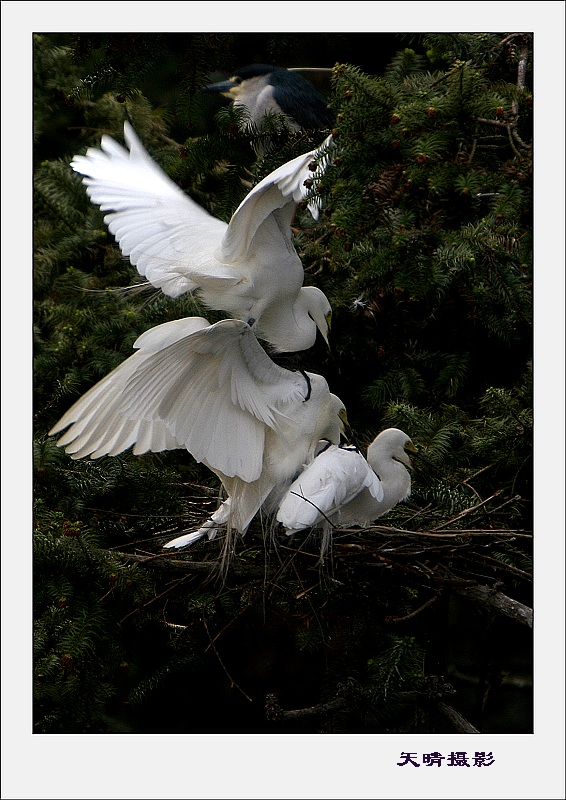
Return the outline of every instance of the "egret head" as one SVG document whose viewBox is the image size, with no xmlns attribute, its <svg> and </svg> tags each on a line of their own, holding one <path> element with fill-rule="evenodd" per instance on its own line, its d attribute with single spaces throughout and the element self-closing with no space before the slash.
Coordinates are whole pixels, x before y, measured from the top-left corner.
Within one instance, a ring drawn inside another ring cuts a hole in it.
<svg viewBox="0 0 566 800">
<path fill-rule="evenodd" d="M 344 406 L 342 406 L 339 411 L 338 414 L 341 424 L 341 429 L 340 431 L 342 436 L 346 437 L 347 432 L 351 431 L 351 428 L 348 419 L 346 410 Z"/>
<path fill-rule="evenodd" d="M 300 293 L 306 305 L 306 310 L 308 314 L 314 322 L 317 328 L 323 337 L 328 347 L 330 348 L 329 340 L 329 336 L 332 314 L 332 309 L 327 297 L 321 290 L 316 287 L 309 286 L 302 288 Z"/>
<path fill-rule="evenodd" d="M 332 441 L 332 444 L 340 444 L 341 437 L 345 437 L 347 431 L 350 431 L 350 424 L 348 421 L 348 415 L 346 411 L 346 408 L 341 400 L 334 394 L 330 395 L 332 405 L 333 413 L 338 415 L 338 424 L 340 433 L 337 440 Z"/>
<path fill-rule="evenodd" d="M 372 464 L 372 458 L 379 454 L 380 459 L 384 459 L 388 458 L 403 464 L 408 468 L 412 468 L 412 464 L 410 454 L 416 454 L 417 450 L 411 439 L 406 433 L 399 429 L 395 428 L 388 428 L 381 432 L 374 440 L 368 448 L 367 454 L 368 460 Z"/>
<path fill-rule="evenodd" d="M 326 408 L 326 426 L 319 439 L 324 439 L 328 441 L 332 444 L 339 444 L 342 436 L 344 436 L 346 429 L 349 428 L 347 413 L 344 405 L 340 398 L 329 392 Z"/>
</svg>

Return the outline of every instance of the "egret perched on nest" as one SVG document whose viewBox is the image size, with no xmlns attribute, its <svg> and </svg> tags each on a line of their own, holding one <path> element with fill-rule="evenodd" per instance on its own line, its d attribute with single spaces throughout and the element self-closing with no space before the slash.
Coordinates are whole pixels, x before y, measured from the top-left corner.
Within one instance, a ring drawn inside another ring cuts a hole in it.
<svg viewBox="0 0 566 800">
<path fill-rule="evenodd" d="M 245 108 L 255 126 L 260 127 L 266 114 L 284 114 L 288 119 L 288 125 L 291 130 L 310 129 L 323 129 L 331 127 L 334 121 L 334 116 L 325 98 L 318 92 L 314 86 L 297 71 L 264 64 L 252 64 L 239 69 L 230 78 L 206 86 L 202 91 L 219 93 L 233 100 L 235 106 L 241 106 Z"/>
<path fill-rule="evenodd" d="M 331 526 L 366 526 L 389 511 L 398 503 L 406 499 L 411 493 L 411 477 L 407 468 L 411 468 L 410 453 L 416 453 L 416 448 L 408 435 L 399 429 L 390 428 L 381 432 L 368 447 L 366 460 L 355 448 L 331 446 L 320 453 L 292 484 L 279 505 L 277 519 L 285 528 L 288 535 L 313 527 L 323 528 L 323 553 L 327 546 Z"/>
<path fill-rule="evenodd" d="M 224 521 L 243 534 L 261 506 L 276 508 L 291 482 L 314 457 L 320 438 L 337 444 L 344 429 L 345 410 L 339 398 L 330 393 L 326 380 L 321 375 L 288 370 L 274 363 L 245 321 L 223 320 L 211 325 L 204 318 L 194 317 L 168 322 L 148 330 L 136 340 L 134 353 L 80 398 L 50 431 L 50 436 L 69 428 L 58 441 L 73 458 L 114 456 L 133 446 L 133 454 L 184 448 L 220 478 L 230 498 Z"/>
<path fill-rule="evenodd" d="M 89 148 L 85 156 L 75 156 L 71 163 L 73 169 L 83 175 L 89 199 L 107 213 L 104 219 L 123 252 L 150 283 L 172 297 L 195 291 L 207 308 L 222 311 L 251 325 L 258 336 L 268 342 L 275 352 L 294 352 L 310 348 L 315 343 L 317 328 L 327 342 L 331 309 L 328 299 L 319 288 L 303 286 L 304 269 L 292 243 L 291 222 L 297 206 L 309 193 L 304 181 L 317 181 L 323 166 L 317 167 L 314 160 L 324 152 L 326 145 L 293 159 L 271 173 L 252 189 L 236 210 L 228 224 L 214 217 L 188 197 L 149 156 L 130 124 L 125 121 L 124 134 L 128 150 L 105 134 L 100 148 Z M 310 203 L 311 214 L 318 216 L 318 204 Z"/>
</svg>

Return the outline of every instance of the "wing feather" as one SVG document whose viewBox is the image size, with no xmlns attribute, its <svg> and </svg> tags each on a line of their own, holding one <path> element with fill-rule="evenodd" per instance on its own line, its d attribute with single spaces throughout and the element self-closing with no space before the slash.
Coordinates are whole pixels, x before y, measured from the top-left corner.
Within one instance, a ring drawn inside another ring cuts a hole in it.
<svg viewBox="0 0 566 800">
<path fill-rule="evenodd" d="M 274 212 L 281 209 L 278 219 L 281 235 L 289 247 L 291 242 L 291 223 L 297 204 L 305 198 L 307 193 L 304 181 L 313 175 L 308 167 L 318 151 L 314 150 L 286 163 L 268 175 L 251 190 L 233 214 L 222 242 L 222 258 L 230 263 L 237 263 L 245 261 L 252 246 L 252 242 L 259 229 Z"/>
<path fill-rule="evenodd" d="M 325 519 L 330 519 L 367 489 L 375 499 L 383 499 L 383 489 L 379 480 L 364 457 L 354 450 L 332 446 L 317 456 L 314 460 L 293 483 L 280 505 L 278 511 L 277 518 L 289 531 L 300 530 L 314 526 Z"/>
<path fill-rule="evenodd" d="M 130 124 L 126 122 L 123 127 L 128 150 L 105 134 L 101 139 L 101 149 L 90 147 L 85 156 L 75 156 L 71 163 L 73 169 L 84 176 L 83 181 L 92 202 L 100 206 L 102 211 L 106 212 L 105 221 L 118 242 L 121 250 L 144 277 L 167 294 L 175 296 L 194 289 L 201 284 L 200 278 L 216 273 L 215 278 L 237 283 L 241 278 L 226 266 L 219 265 L 214 256 L 227 229 L 226 223 L 214 217 L 185 194 L 148 155 Z"/>
<path fill-rule="evenodd" d="M 115 455 L 134 445 L 136 453 L 185 447 L 197 461 L 226 476 L 252 482 L 261 477 L 266 429 L 277 425 L 279 415 L 286 412 L 291 401 L 303 403 L 304 381 L 301 376 L 276 365 L 260 346 L 249 326 L 236 320 L 226 320 L 204 328 L 206 321 L 199 318 L 194 320 L 177 320 L 142 334 L 136 342 L 137 351 L 90 390 L 63 416 L 50 433 L 55 434 L 70 426 L 57 443 L 75 458 Z"/>
</svg>

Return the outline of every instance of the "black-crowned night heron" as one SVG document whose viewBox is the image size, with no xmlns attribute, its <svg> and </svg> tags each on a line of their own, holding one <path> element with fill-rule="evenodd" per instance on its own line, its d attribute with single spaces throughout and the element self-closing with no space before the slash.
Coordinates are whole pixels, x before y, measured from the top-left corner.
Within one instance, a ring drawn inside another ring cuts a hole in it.
<svg viewBox="0 0 566 800">
<path fill-rule="evenodd" d="M 416 448 L 408 435 L 399 429 L 390 428 L 381 432 L 367 449 L 367 461 L 355 448 L 331 446 L 320 453 L 292 484 L 279 506 L 277 519 L 284 527 L 288 535 L 313 527 L 321 527 L 328 537 L 331 525 L 364 527 L 385 514 L 411 494 L 411 478 L 408 469 L 412 466 L 409 453 L 416 454 Z M 323 545 L 323 552 L 329 538 Z"/>
<path fill-rule="evenodd" d="M 115 456 L 132 447 L 134 455 L 184 448 L 219 477 L 228 495 L 223 521 L 243 534 L 262 505 L 274 511 L 298 472 L 315 457 L 320 438 L 337 444 L 344 430 L 345 410 L 339 398 L 330 393 L 326 380 L 320 375 L 289 370 L 274 363 L 245 322 L 229 319 L 211 325 L 200 316 L 167 322 L 143 333 L 134 344 L 135 352 L 78 400 L 50 431 L 50 436 L 68 429 L 58 441 L 73 458 Z"/>
<path fill-rule="evenodd" d="M 311 183 L 325 166 L 312 167 L 319 150 L 311 151 L 288 162 L 270 174 L 252 189 L 234 213 L 229 224 L 214 217 L 188 197 L 149 156 L 130 124 L 126 122 L 123 129 L 128 150 L 105 134 L 101 139 L 101 149 L 90 147 L 85 156 L 76 156 L 70 165 L 81 174 L 91 200 L 106 212 L 105 221 L 123 253 L 150 283 L 172 298 L 194 290 L 208 308 L 225 312 L 252 325 L 256 334 L 267 341 L 275 352 L 294 352 L 309 348 L 315 343 L 317 328 L 327 341 L 331 308 L 326 296 L 316 287 L 303 287 L 304 269 L 292 243 L 291 222 L 298 203 L 309 193 L 304 181 Z M 317 208 L 311 204 L 311 212 L 316 216 Z"/>
<path fill-rule="evenodd" d="M 206 86 L 203 91 L 218 92 L 231 99 L 236 106 L 242 106 L 246 108 L 254 124 L 259 128 L 266 114 L 283 114 L 287 116 L 291 130 L 310 129 L 327 129 L 333 125 L 334 115 L 328 107 L 327 100 L 299 72 L 264 64 L 252 64 L 237 70 L 231 78 Z"/>
</svg>

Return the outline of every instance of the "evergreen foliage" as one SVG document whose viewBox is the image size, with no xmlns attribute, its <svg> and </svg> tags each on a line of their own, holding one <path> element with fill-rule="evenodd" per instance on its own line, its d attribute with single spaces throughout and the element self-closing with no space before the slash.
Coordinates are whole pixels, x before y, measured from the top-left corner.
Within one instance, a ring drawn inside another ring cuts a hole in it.
<svg viewBox="0 0 566 800">
<path fill-rule="evenodd" d="M 339 531 L 323 566 L 316 535 L 265 541 L 258 521 L 241 542 L 223 582 L 219 577 L 220 542 L 204 542 L 173 556 L 160 550 L 162 543 L 205 519 L 216 508 L 219 481 L 183 451 L 73 462 L 46 434 L 76 399 L 129 355 L 136 337 L 156 324 L 195 314 L 220 319 L 189 296 L 173 300 L 141 287 L 138 273 L 122 255 L 69 161 L 107 133 L 121 141 L 124 119 L 130 120 L 154 159 L 192 198 L 226 221 L 252 186 L 280 164 L 319 145 L 327 132 L 290 132 L 275 114 L 260 128 L 242 132 L 243 110 L 218 105 L 212 112 L 198 92 L 215 69 L 236 68 L 246 34 L 42 34 L 35 37 L 35 393 L 34 440 L 35 731 L 39 733 L 448 732 L 454 729 L 439 711 L 447 680 L 459 691 L 449 702 L 483 732 L 531 732 L 530 697 L 511 682 L 530 671 L 528 631 L 490 606 L 479 610 L 457 591 L 476 583 L 530 605 L 532 276 L 531 41 L 525 34 L 424 34 L 389 41 L 382 64 L 371 73 L 356 56 L 356 35 L 318 34 L 313 39 L 333 70 L 330 98 L 336 117 L 333 157 L 319 188 L 324 208 L 317 223 L 301 208 L 294 221 L 295 241 L 309 283 L 319 286 L 333 303 L 332 356 L 320 344 L 300 355 L 301 366 L 324 375 L 345 404 L 359 444 L 365 447 L 383 427 L 398 426 L 409 434 L 430 464 L 415 463 L 412 498 L 367 531 Z M 301 38 L 272 34 L 262 41 L 265 61 L 295 65 L 300 59 Z M 497 716 L 503 677 L 496 670 L 509 672 L 508 695 L 524 716 L 518 724 Z M 285 708 L 321 708 L 320 713 L 286 718 Z"/>
</svg>

